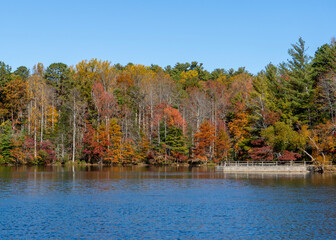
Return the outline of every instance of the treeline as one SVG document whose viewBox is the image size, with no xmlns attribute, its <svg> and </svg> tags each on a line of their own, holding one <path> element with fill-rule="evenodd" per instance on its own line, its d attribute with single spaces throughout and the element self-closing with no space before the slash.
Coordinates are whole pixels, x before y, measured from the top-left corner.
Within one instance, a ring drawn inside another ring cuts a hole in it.
<svg viewBox="0 0 336 240">
<path fill-rule="evenodd" d="M 334 41 L 318 48 L 313 57 L 307 56 L 305 42 L 300 38 L 289 50 L 289 60 L 277 66 L 270 64 L 256 75 L 251 74 L 243 68 L 226 70 L 220 68 L 208 73 L 200 63 L 178 63 L 173 67 L 169 66 L 162 68 L 156 65 L 147 66 L 130 64 L 125 66 L 95 59 L 83 61 L 72 67 L 62 63 L 54 63 L 45 68 L 40 62 L 31 71 L 26 67 L 22 66 L 13 71 L 10 66 L 0 61 L 0 164 L 43 164 L 64 163 L 68 161 L 84 161 L 88 163 L 127 164 L 136 164 L 141 162 L 153 164 L 168 164 L 178 162 L 216 162 L 232 160 L 310 160 L 321 164 L 333 161 L 336 148 L 336 45 Z"/>
</svg>

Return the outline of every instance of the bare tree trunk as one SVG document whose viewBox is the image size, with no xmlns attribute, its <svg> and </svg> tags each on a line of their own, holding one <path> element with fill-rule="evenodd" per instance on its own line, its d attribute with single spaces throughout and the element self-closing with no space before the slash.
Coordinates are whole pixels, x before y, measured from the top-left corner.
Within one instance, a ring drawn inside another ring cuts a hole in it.
<svg viewBox="0 0 336 240">
<path fill-rule="evenodd" d="M 37 119 L 36 119 L 37 117 L 35 113 L 34 126 L 34 156 L 36 159 L 37 155 Z M 36 97 L 35 99 L 35 112 L 36 110 Z"/>
<path fill-rule="evenodd" d="M 197 131 L 199 129 L 200 121 L 200 111 L 198 107 L 197 112 Z"/>
<path fill-rule="evenodd" d="M 44 142 L 43 141 L 43 136 L 44 120 L 44 102 L 42 98 L 42 102 L 41 105 L 42 103 L 41 116 L 41 130 L 40 139 L 40 143 Z"/>
<path fill-rule="evenodd" d="M 143 131 L 146 135 L 146 121 L 145 117 L 146 119 L 145 113 L 144 104 L 142 107 L 143 115 L 142 113 L 143 121 L 142 119 L 143 123 Z"/>
<path fill-rule="evenodd" d="M 167 133 L 167 129 L 166 118 L 164 118 L 164 122 L 165 132 L 165 140 L 166 142 Z"/>
<path fill-rule="evenodd" d="M 149 117 L 150 125 L 150 134 L 149 132 L 150 138 L 150 143 L 152 143 L 152 138 L 153 122 L 153 98 L 152 89 L 151 87 L 151 92 L 150 97 L 151 95 L 150 103 L 151 101 L 150 106 L 150 119 Z"/>
<path fill-rule="evenodd" d="M 158 145 L 160 145 L 160 122 L 158 119 L 158 125 L 157 128 L 158 126 L 157 132 L 158 130 Z"/>
<path fill-rule="evenodd" d="M 183 105 L 183 116 L 182 116 L 184 123 L 185 121 L 185 108 Z M 185 135 L 185 124 L 183 124 L 182 129 L 183 135 Z"/>
<path fill-rule="evenodd" d="M 28 135 L 30 135 L 31 131 L 31 110 L 32 106 L 31 108 L 32 103 L 31 100 L 28 106 Z"/>
<path fill-rule="evenodd" d="M 301 148 L 301 149 L 305 154 L 311 158 L 313 162 L 316 162 L 316 159 L 306 151 L 305 150 Z"/>
<path fill-rule="evenodd" d="M 141 129 L 141 110 L 139 106 L 138 122 L 138 128 L 140 132 Z"/>
<path fill-rule="evenodd" d="M 61 155 L 63 160 L 64 158 L 65 153 L 64 148 L 64 136 L 62 132 L 62 154 Z"/>
<path fill-rule="evenodd" d="M 73 146 L 72 161 L 74 164 L 75 160 L 76 144 L 76 111 L 75 106 L 76 108 L 75 103 L 75 98 L 74 96 L 73 107 Z"/>
<path fill-rule="evenodd" d="M 127 140 L 128 136 L 128 118 L 127 113 L 127 109 L 126 107 L 125 116 L 125 137 Z"/>
<path fill-rule="evenodd" d="M 53 95 L 52 108 L 52 129 L 54 132 L 54 97 Z"/>
</svg>

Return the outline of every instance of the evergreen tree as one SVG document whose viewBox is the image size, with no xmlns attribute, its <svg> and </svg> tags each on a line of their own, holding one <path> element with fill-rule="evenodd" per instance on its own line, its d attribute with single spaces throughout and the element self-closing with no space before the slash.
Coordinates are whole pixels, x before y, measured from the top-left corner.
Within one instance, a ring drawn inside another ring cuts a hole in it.
<svg viewBox="0 0 336 240">
<path fill-rule="evenodd" d="M 312 103 L 314 94 L 313 83 L 312 79 L 309 75 L 310 64 L 309 63 L 309 58 L 306 53 L 307 50 L 305 46 L 305 43 L 301 37 L 296 44 L 292 44 L 292 48 L 288 52 L 291 57 L 286 64 L 280 64 L 280 72 L 282 76 L 284 82 L 285 92 L 285 98 L 288 102 L 288 106 L 291 114 L 290 119 L 292 123 L 299 121 L 311 123 L 312 111 Z"/>
<path fill-rule="evenodd" d="M 12 158 L 12 154 L 11 151 L 13 148 L 13 141 L 12 143 L 13 136 L 13 132 L 11 126 L 11 122 L 9 121 L 7 121 L 0 125 L 0 159 L 2 159 L 3 163 L 7 163 L 5 164 L 11 163 Z"/>
<path fill-rule="evenodd" d="M 4 62 L 0 61 L 0 115 L 1 113 L 1 106 L 4 100 L 3 97 L 3 89 L 8 82 L 10 81 L 11 77 L 11 68 L 10 66 L 5 64 Z"/>
<path fill-rule="evenodd" d="M 0 88 L 4 86 L 5 84 L 5 83 L 9 81 L 11 77 L 11 72 L 12 68 L 8 65 L 7 66 L 4 62 L 0 61 Z"/>
<path fill-rule="evenodd" d="M 311 76 L 315 83 L 317 83 L 319 79 L 331 73 L 336 73 L 336 43 L 332 42 L 331 44 L 325 44 L 319 48 L 318 49 L 315 53 L 315 55 L 312 61 L 312 63 Z"/>
<path fill-rule="evenodd" d="M 336 88 L 336 43 L 332 42 L 331 44 L 326 44 L 322 46 L 316 51 L 312 64 L 311 76 L 316 86 L 316 95 L 315 104 L 318 111 L 317 116 L 317 122 L 321 122 L 325 117 L 326 119 L 330 118 L 333 123 L 336 121 L 336 94 L 335 96 Z"/>
<path fill-rule="evenodd" d="M 21 66 L 17 68 L 14 72 L 15 75 L 19 76 L 24 80 L 25 80 L 30 76 L 30 72 L 28 68 L 24 66 Z"/>
<path fill-rule="evenodd" d="M 56 92 L 58 96 L 62 96 L 62 95 L 66 94 L 67 91 L 69 91 L 70 83 L 69 84 L 70 76 L 70 70 L 66 64 L 62 63 L 53 63 L 47 68 L 44 74 L 44 78 L 46 79 L 48 83 L 56 88 Z"/>
<path fill-rule="evenodd" d="M 179 153 L 183 155 L 186 155 L 188 151 L 186 146 L 186 142 L 181 129 L 174 126 L 172 126 L 167 128 L 167 133 L 165 138 L 163 135 L 163 139 L 162 139 L 166 146 L 169 152 L 173 153 Z"/>
</svg>

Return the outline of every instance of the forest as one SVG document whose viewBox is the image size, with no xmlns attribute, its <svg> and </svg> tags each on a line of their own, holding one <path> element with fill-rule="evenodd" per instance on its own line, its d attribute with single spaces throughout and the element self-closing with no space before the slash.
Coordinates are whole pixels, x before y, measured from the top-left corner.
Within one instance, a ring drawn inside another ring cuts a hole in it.
<svg viewBox="0 0 336 240">
<path fill-rule="evenodd" d="M 211 72 L 207 71 L 200 62 L 178 63 L 174 66 L 161 67 L 157 65 L 146 66 L 129 63 L 125 66 L 95 59 L 81 61 L 76 66 L 68 66 L 63 63 L 53 63 L 46 67 L 42 63 L 38 63 L 31 69 L 21 66 L 14 70 L 4 62 L 0 62 L 0 164 L 41 164 L 45 165 L 70 163 L 105 164 L 172 164 L 181 163 L 198 164 L 219 163 L 225 161 L 286 161 L 305 160 L 320 164 L 335 162 L 336 138 L 336 42 L 332 41 L 319 47 L 313 56 L 308 56 L 305 41 L 301 37 L 296 43 L 289 45 L 288 60 L 278 65 L 269 64 L 257 74 L 251 74 L 243 67 L 236 70 L 215 69 Z"/>
</svg>

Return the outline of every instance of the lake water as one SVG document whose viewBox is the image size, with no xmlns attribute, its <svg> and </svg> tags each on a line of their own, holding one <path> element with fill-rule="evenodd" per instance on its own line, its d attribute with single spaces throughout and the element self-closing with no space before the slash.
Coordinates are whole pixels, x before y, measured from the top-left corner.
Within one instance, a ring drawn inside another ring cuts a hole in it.
<svg viewBox="0 0 336 240">
<path fill-rule="evenodd" d="M 336 175 L 302 174 L 229 174 L 216 171 L 212 168 L 105 167 L 101 168 L 95 167 L 72 168 L 55 167 L 39 168 L 17 167 L 0 167 L 0 239 L 172 239 L 334 239 L 336 235 Z"/>
</svg>

